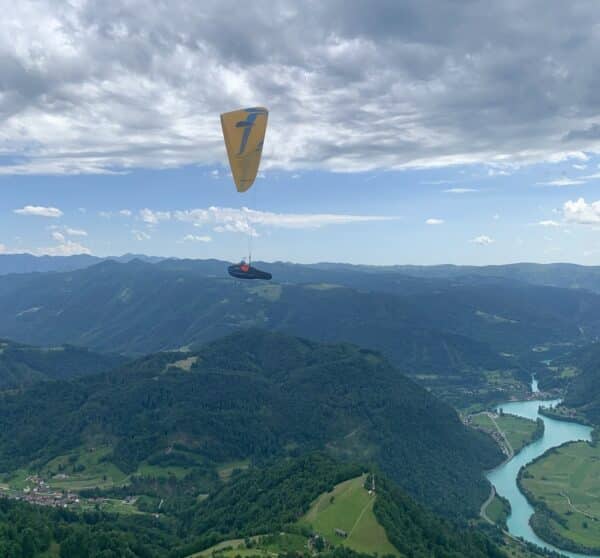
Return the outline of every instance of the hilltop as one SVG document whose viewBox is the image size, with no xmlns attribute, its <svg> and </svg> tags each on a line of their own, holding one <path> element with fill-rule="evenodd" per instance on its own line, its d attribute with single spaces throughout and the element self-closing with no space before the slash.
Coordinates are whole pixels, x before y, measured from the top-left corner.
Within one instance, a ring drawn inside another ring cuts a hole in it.
<svg viewBox="0 0 600 558">
<path fill-rule="evenodd" d="M 53 383 L 51 400 L 45 396 L 49 388 L 35 385 L 23 393 L 3 396 L 0 406 L 0 468 L 7 472 L 34 462 L 41 464 L 90 442 L 110 444 L 112 451 L 104 458 L 128 474 L 150 460 L 158 461 L 167 451 L 170 462 L 203 463 L 204 468 L 244 459 L 258 463 L 275 456 L 293 455 L 312 449 L 326 449 L 329 453 L 348 460 L 375 463 L 410 494 L 433 509 L 448 514 L 473 515 L 489 491 L 481 473 L 502 459 L 500 451 L 490 438 L 464 426 L 453 409 L 398 372 L 378 353 L 348 345 L 325 345 L 280 334 L 254 330 L 236 333 L 191 353 L 161 353 L 143 358 L 109 373 Z"/>
</svg>

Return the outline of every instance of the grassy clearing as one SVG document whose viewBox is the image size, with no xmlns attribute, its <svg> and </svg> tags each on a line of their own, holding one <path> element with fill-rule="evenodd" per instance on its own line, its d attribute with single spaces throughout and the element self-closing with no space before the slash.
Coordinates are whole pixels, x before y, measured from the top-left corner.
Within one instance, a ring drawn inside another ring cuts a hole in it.
<svg viewBox="0 0 600 558">
<path fill-rule="evenodd" d="M 505 502 L 496 495 L 490 503 L 486 509 L 486 514 L 489 519 L 498 525 L 503 526 L 505 525 L 510 511 L 510 509 Z"/>
<path fill-rule="evenodd" d="M 490 413 L 481 413 L 471 416 L 472 424 L 475 426 L 491 433 L 497 432 L 498 428 L 502 431 L 512 447 L 515 453 L 519 451 L 526 445 L 532 441 L 534 433 L 537 427 L 536 422 L 525 418 L 507 414 L 498 415 L 494 414 L 490 416 Z"/>
<path fill-rule="evenodd" d="M 192 367 L 198 361 L 198 356 L 192 356 L 187 358 L 177 361 L 173 363 L 169 363 L 166 367 L 167 371 L 172 368 L 176 368 L 187 372 L 191 371 Z"/>
<path fill-rule="evenodd" d="M 282 286 L 278 284 L 267 284 L 263 285 L 259 285 L 247 288 L 248 292 L 272 302 L 276 302 L 280 299 L 282 291 Z"/>
<path fill-rule="evenodd" d="M 494 419 L 507 438 L 515 453 L 531 442 L 532 438 L 537 426 L 536 422 L 525 418 L 507 414 L 503 414 Z"/>
<path fill-rule="evenodd" d="M 482 413 L 475 415 L 473 415 L 472 419 L 472 423 L 474 426 L 488 430 L 495 430 L 495 426 L 493 422 L 487 413 Z"/>
<path fill-rule="evenodd" d="M 51 488 L 76 491 L 93 487 L 107 488 L 117 484 L 123 484 L 128 476 L 104 458 L 113 450 L 108 446 L 89 448 L 81 448 L 71 453 L 59 456 L 49 462 L 40 471 L 41 476 L 46 479 Z"/>
<path fill-rule="evenodd" d="M 523 484 L 527 490 L 531 491 L 535 498 L 542 501 L 564 521 L 564 526 L 553 520 L 552 526 L 561 537 L 592 548 L 600 548 L 600 447 L 596 447 L 584 442 L 576 442 L 558 448 L 533 464 L 527 467 L 523 480 Z"/>
<path fill-rule="evenodd" d="M 318 290 L 329 290 L 338 288 L 342 288 L 342 285 L 337 284 L 325 283 L 320 283 L 318 284 L 313 284 L 305 285 L 306 290 L 307 289 Z"/>
<path fill-rule="evenodd" d="M 344 482 L 336 486 L 332 492 L 321 495 L 312 506 L 301 522 L 311 525 L 313 529 L 333 544 L 344 545 L 358 552 L 383 555 L 390 554 L 399 556 L 398 552 L 389 541 L 384 529 L 377 521 L 373 512 L 375 496 L 368 493 L 364 487 L 365 475 Z M 345 537 L 336 534 L 335 529 L 341 529 L 349 535 Z"/>
<path fill-rule="evenodd" d="M 250 556 L 267 556 L 271 557 L 282 554 L 305 552 L 307 548 L 307 538 L 300 535 L 287 533 L 279 533 L 275 534 L 262 536 L 255 536 L 250 538 L 250 546 L 248 547 L 245 540 L 241 539 L 234 539 L 222 542 L 203 551 L 190 556 L 187 558 L 207 558 L 213 556 L 217 556 L 220 558 L 233 558 L 240 556 L 243 558 Z"/>
<path fill-rule="evenodd" d="M 229 462 L 223 464 L 217 468 L 217 472 L 222 481 L 228 481 L 233 473 L 237 469 L 247 469 L 250 464 L 248 460 L 241 460 L 239 461 Z"/>
<path fill-rule="evenodd" d="M 190 468 L 181 466 L 168 466 L 154 465 L 146 463 L 141 463 L 135 474 L 142 476 L 159 478 L 163 478 L 171 476 L 174 476 L 179 479 L 183 478 L 190 472 Z"/>
</svg>

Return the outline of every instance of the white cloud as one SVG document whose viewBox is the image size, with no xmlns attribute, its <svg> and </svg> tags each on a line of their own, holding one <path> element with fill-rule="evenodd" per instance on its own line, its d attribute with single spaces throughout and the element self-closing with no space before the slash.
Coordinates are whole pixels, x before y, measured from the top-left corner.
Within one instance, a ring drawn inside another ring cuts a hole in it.
<svg viewBox="0 0 600 558">
<path fill-rule="evenodd" d="M 428 225 L 439 225 L 444 224 L 445 221 L 442 219 L 433 218 L 429 218 L 424 222 Z"/>
<path fill-rule="evenodd" d="M 66 242 L 65 241 L 65 236 L 61 233 L 57 231 L 53 231 L 55 232 L 52 232 L 52 238 L 56 241 L 62 243 Z"/>
<path fill-rule="evenodd" d="M 63 213 L 60 209 L 52 207 L 36 206 L 28 205 L 20 209 L 15 209 L 14 213 L 21 215 L 32 216 L 37 216 L 53 218 L 57 218 L 62 217 Z"/>
<path fill-rule="evenodd" d="M 298 170 L 316 168 L 346 171 L 415 167 L 422 168 L 463 163 L 484 163 L 500 174 L 505 164 L 584 158 L 583 150 L 599 151 L 600 128 L 588 116 L 597 113 L 594 95 L 599 62 L 580 63 L 599 50 L 600 40 L 595 24 L 598 9 L 594 2 L 582 2 L 575 10 L 566 2 L 553 3 L 541 19 L 537 2 L 457 2 L 440 5 L 432 1 L 386 2 L 296 2 L 284 0 L 269 4 L 269 18 L 262 3 L 250 3 L 241 11 L 233 0 L 205 2 L 157 2 L 141 4 L 124 0 L 68 3 L 40 0 L 10 3 L 10 17 L 4 17 L 0 59 L 3 81 L 2 144 L 15 162 L 2 165 L 0 173 L 115 173 L 138 167 L 166 168 L 187 165 L 213 165 L 226 162 L 217 114 L 223 110 L 268 99 L 273 117 L 265 145 L 265 166 Z M 340 106 L 351 118 L 340 117 Z"/>
<path fill-rule="evenodd" d="M 136 240 L 141 241 L 143 241 L 151 239 L 151 236 L 147 233 L 143 231 L 137 230 L 131 230 L 132 234 Z"/>
<path fill-rule="evenodd" d="M 68 227 L 67 226 L 64 230 L 66 234 L 70 236 L 87 237 L 88 235 L 87 231 L 80 229 L 76 229 Z"/>
<path fill-rule="evenodd" d="M 479 190 L 471 188 L 452 188 L 444 190 L 444 193 L 457 194 L 463 194 L 475 192 L 478 192 Z"/>
<path fill-rule="evenodd" d="M 573 164 L 572 167 L 577 170 L 585 170 L 587 167 L 587 165 L 583 164 Z"/>
<path fill-rule="evenodd" d="M 360 215 L 328 214 L 299 214 L 266 212 L 243 208 L 239 209 L 233 208 L 210 207 L 205 209 L 197 209 L 181 211 L 174 211 L 171 216 L 178 221 L 189 222 L 199 227 L 206 226 L 212 226 L 215 232 L 228 232 L 249 233 L 255 236 L 259 233 L 255 230 L 257 226 L 278 228 L 301 229 L 319 228 L 324 226 L 371 222 L 386 221 L 396 219 L 396 217 Z"/>
<path fill-rule="evenodd" d="M 584 198 L 580 198 L 576 201 L 568 200 L 563 206 L 563 215 L 566 221 L 579 224 L 588 225 L 596 225 L 600 223 L 600 200 L 588 204 Z"/>
<path fill-rule="evenodd" d="M 139 211 L 139 218 L 145 223 L 151 225 L 155 225 L 162 221 L 167 221 L 171 219 L 171 213 L 167 211 L 168 212 L 158 211 L 153 211 L 147 208 L 146 208 Z"/>
<path fill-rule="evenodd" d="M 212 237 L 207 235 L 201 235 L 203 236 L 189 234 L 184 237 L 183 236 L 182 242 L 200 242 L 207 243 L 212 241 Z"/>
<path fill-rule="evenodd" d="M 99 211 L 98 214 L 101 218 L 110 219 L 111 219 L 113 215 L 112 212 L 106 211 Z"/>
<path fill-rule="evenodd" d="M 500 215 L 496 213 L 496 214 L 493 215 L 493 220 L 496 221 L 500 220 Z"/>
<path fill-rule="evenodd" d="M 490 168 L 487 173 L 489 177 L 502 176 L 508 176 L 511 174 L 507 169 Z"/>
<path fill-rule="evenodd" d="M 130 217 L 132 215 L 132 211 L 128 209 L 123 209 L 119 211 L 119 215 L 126 217 Z"/>
<path fill-rule="evenodd" d="M 593 173 L 595 174 L 588 175 L 581 177 L 582 179 L 587 180 L 593 180 L 600 179 L 600 173 Z"/>
<path fill-rule="evenodd" d="M 5 245 L 0 243 L 0 254 L 6 253 L 7 251 L 7 249 Z"/>
<path fill-rule="evenodd" d="M 66 240 L 57 246 L 42 248 L 35 250 L 35 253 L 39 255 L 64 256 L 68 256 L 82 254 L 91 254 L 91 251 L 86 247 L 70 240 Z"/>
<path fill-rule="evenodd" d="M 566 176 L 562 178 L 545 182 L 536 182 L 537 185 L 557 186 L 559 187 L 577 185 L 584 184 L 585 180 L 567 178 Z"/>
<path fill-rule="evenodd" d="M 486 235 L 481 235 L 472 239 L 470 242 L 480 245 L 489 245 L 495 242 L 494 241 L 491 237 L 490 237 Z"/>
<path fill-rule="evenodd" d="M 555 227 L 559 227 L 562 225 L 558 222 L 553 220 L 543 220 L 536 223 L 540 226 L 545 227 L 552 227 L 557 228 Z"/>
</svg>

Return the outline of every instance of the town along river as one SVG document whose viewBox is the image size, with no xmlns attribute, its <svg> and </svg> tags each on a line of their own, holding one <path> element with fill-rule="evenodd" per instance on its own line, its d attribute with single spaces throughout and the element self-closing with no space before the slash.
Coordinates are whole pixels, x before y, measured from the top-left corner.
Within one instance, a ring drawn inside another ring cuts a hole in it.
<svg viewBox="0 0 600 558">
<path fill-rule="evenodd" d="M 513 458 L 487 473 L 487 477 L 495 488 L 497 493 L 510 501 L 511 513 L 507 521 L 508 529 L 510 533 L 549 550 L 553 550 L 571 558 L 587 558 L 591 556 L 561 550 L 544 541 L 534 533 L 529 523 L 534 510 L 517 486 L 517 476 L 521 467 L 527 464 L 548 450 L 566 442 L 581 440 L 590 441 L 592 429 L 582 424 L 556 420 L 540 415 L 538 409 L 540 405 L 549 407 L 557 405 L 561 400 L 531 400 L 520 402 L 507 402 L 496 407 L 504 412 L 534 420 L 541 418 L 544 422 L 545 429 L 542 438 L 526 446 Z M 537 381 L 533 380 L 532 385 L 532 392 L 537 392 Z M 593 558 L 600 558 L 597 554 Z"/>
</svg>

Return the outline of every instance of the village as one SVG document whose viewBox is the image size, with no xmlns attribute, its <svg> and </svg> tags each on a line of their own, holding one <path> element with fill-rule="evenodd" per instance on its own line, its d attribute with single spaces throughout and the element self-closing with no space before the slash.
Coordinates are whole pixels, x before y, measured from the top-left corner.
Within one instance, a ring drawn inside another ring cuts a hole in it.
<svg viewBox="0 0 600 558">
<path fill-rule="evenodd" d="M 28 485 L 21 489 L 11 488 L 4 486 L 0 492 L 0 497 L 21 501 L 36 505 L 65 509 L 69 508 L 74 509 L 97 507 L 108 504 L 110 499 L 101 497 L 95 498 L 83 498 L 78 494 L 69 490 L 54 488 L 45 480 L 41 477 L 37 475 L 29 475 L 25 480 Z M 133 505 L 137 498 L 130 496 L 121 502 L 127 505 Z M 67 475 L 57 475 L 57 479 L 60 480 Z"/>
</svg>

